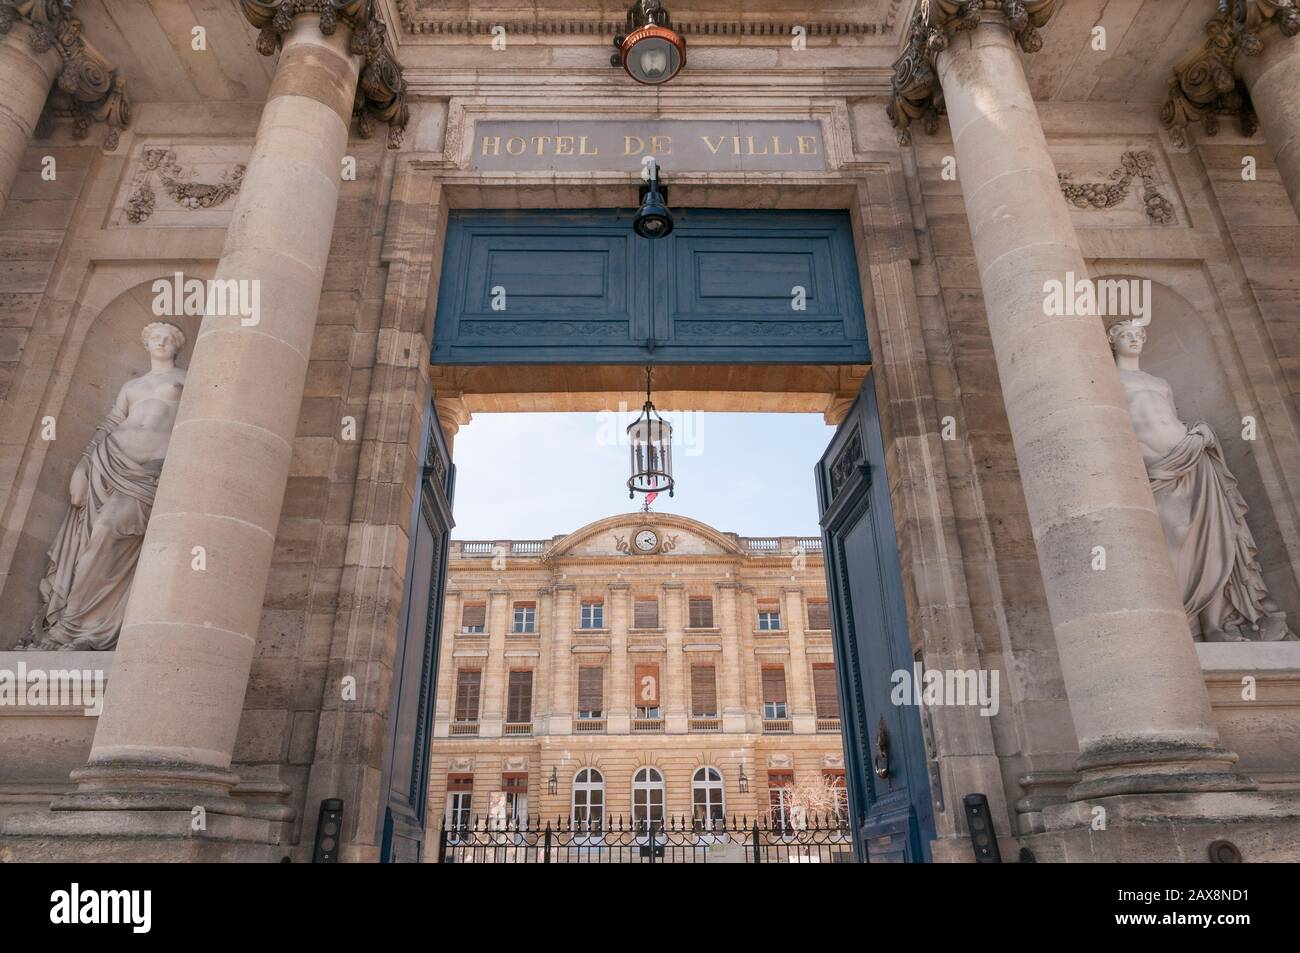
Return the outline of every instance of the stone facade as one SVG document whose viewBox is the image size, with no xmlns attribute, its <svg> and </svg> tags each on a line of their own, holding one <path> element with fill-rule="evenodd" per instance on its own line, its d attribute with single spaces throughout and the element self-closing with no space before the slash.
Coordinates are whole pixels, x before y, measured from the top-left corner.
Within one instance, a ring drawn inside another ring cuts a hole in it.
<svg viewBox="0 0 1300 953">
<path fill-rule="evenodd" d="M 481 169 L 472 160 L 477 124 L 493 121 L 767 119 L 820 125 L 826 168 L 673 170 L 673 207 L 843 208 L 852 217 L 912 645 L 929 668 L 998 670 L 1007 694 L 995 718 L 957 707 L 935 710 L 936 859 L 970 860 L 961 795 L 985 792 L 1006 858 L 1028 845 L 1041 859 L 1202 860 L 1209 840 L 1231 838 L 1249 859 L 1295 859 L 1300 803 L 1297 643 L 1196 645 L 1190 640 L 1099 319 L 1043 322 L 1042 281 L 1076 275 L 1149 278 L 1154 298 L 1150 367 L 1174 386 L 1184 413 L 1210 421 L 1241 484 L 1264 577 L 1293 630 L 1300 627 L 1300 295 L 1296 282 L 1299 63 L 1294 3 L 1273 0 L 1231 4 L 1246 21 L 1225 23 L 1218 4 L 1087 0 L 968 4 L 895 0 L 799 4 L 710 0 L 673 13 L 690 46 L 688 66 L 665 88 L 638 87 L 607 60 L 625 5 L 555 0 L 524 11 L 404 0 L 347 3 L 325 33 L 318 10 L 272 1 L 205 5 L 200 24 L 167 5 L 78 0 L 64 49 L 50 45 L 38 3 L 0 6 L 0 181 L 0 669 L 38 609 L 37 586 L 81 448 L 123 382 L 147 368 L 133 342 L 154 315 L 152 282 L 175 275 L 261 280 L 266 322 L 254 337 L 233 333 L 239 318 L 178 315 L 189 381 L 110 679 L 116 687 L 92 736 L 87 716 L 66 709 L 0 713 L 0 858 L 310 859 L 320 800 L 344 799 L 343 860 L 377 860 L 383 767 L 425 407 L 434 394 L 448 439 L 477 412 L 604 409 L 640 401 L 621 369 L 454 367 L 428 364 L 448 212 L 460 208 L 635 208 L 638 167 L 578 171 Z M 838 422 L 864 380 L 864 367 L 668 367 L 655 377 L 662 409 L 819 412 Z M 67 90 L 60 71 L 87 51 L 103 62 L 97 88 Z M 1113 568 L 1095 572 L 1090 551 L 1104 530 Z M 189 837 L 192 806 L 208 806 L 208 836 Z M 207 542 L 208 572 L 190 570 L 195 534 Z M 1113 819 L 1108 836 L 1087 830 L 1096 805 Z"/>
</svg>

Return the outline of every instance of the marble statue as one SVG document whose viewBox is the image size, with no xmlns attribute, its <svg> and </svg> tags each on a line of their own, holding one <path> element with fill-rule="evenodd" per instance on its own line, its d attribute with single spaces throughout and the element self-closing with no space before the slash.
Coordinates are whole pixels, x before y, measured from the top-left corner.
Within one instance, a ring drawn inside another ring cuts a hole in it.
<svg viewBox="0 0 1300 953">
<path fill-rule="evenodd" d="M 151 371 L 123 385 L 108 416 L 99 424 L 69 482 L 70 507 L 49 551 L 49 568 L 40 585 L 41 609 L 20 649 L 107 650 L 115 647 L 187 373 L 174 365 L 175 357 L 186 341 L 183 332 L 172 324 L 157 322 L 144 326 L 140 337 L 151 358 Z"/>
<path fill-rule="evenodd" d="M 1283 614 L 1269 596 L 1257 558 L 1257 547 L 1244 518 L 1248 508 L 1210 427 L 1202 421 L 1189 427 L 1179 419 L 1169 382 L 1139 369 L 1139 357 L 1146 341 L 1146 328 L 1133 319 L 1114 324 L 1107 333 L 1129 406 L 1132 422 L 1146 465 L 1171 557 L 1182 588 L 1187 619 L 1196 640 L 1213 642 L 1295 640 Z"/>
</svg>

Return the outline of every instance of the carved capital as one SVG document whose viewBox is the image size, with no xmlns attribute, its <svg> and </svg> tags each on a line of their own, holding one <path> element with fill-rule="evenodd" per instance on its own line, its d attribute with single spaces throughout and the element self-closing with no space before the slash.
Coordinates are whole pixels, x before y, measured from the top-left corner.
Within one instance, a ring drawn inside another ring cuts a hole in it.
<svg viewBox="0 0 1300 953">
<path fill-rule="evenodd" d="M 398 148 L 409 116 L 403 71 L 389 44 L 387 25 L 380 16 L 374 0 L 239 0 L 246 19 L 259 30 L 257 49 L 264 56 L 274 55 L 280 48 L 283 34 L 287 33 L 296 17 L 308 14 L 317 14 L 322 34 L 334 35 L 341 22 L 352 28 L 348 51 L 364 58 L 353 111 L 361 137 L 370 138 L 376 121 L 388 124 L 388 148 Z"/>
<path fill-rule="evenodd" d="M 130 106 L 126 91 L 126 81 L 114 66 L 84 38 L 82 22 L 71 14 L 74 0 L 0 0 L 0 36 L 7 34 L 18 21 L 29 25 L 28 42 L 34 53 L 41 54 L 53 49 L 60 55 L 61 67 L 47 109 L 50 115 L 73 118 L 76 138 L 85 138 L 92 122 L 103 121 L 111 128 L 104 145 L 109 150 L 116 148 L 120 131 L 129 124 Z"/>
<path fill-rule="evenodd" d="M 1253 135 L 1258 125 L 1247 88 L 1236 73 L 1240 58 L 1258 56 L 1267 42 L 1277 36 L 1293 37 L 1300 33 L 1300 15 L 1295 0 L 1220 0 L 1217 12 L 1205 25 L 1206 38 L 1200 46 L 1190 52 L 1178 63 L 1169 84 L 1169 95 L 1161 111 L 1161 121 L 1177 145 L 1186 145 L 1186 128 L 1191 123 L 1199 121 L 1208 136 L 1217 134 L 1219 114 L 1234 115 L 1244 135 Z"/>
<path fill-rule="evenodd" d="M 1012 32 L 1020 49 L 1032 53 L 1041 49 L 1042 39 L 1038 31 L 1055 13 L 1060 0 L 932 0 L 920 4 L 909 26 L 908 43 L 900 57 L 895 61 L 891 100 L 887 107 L 887 114 L 897 131 L 900 146 L 910 142 L 910 126 L 919 119 L 928 133 L 933 133 L 944 110 L 943 97 L 935 66 L 937 55 L 947 48 L 951 36 L 957 33 L 974 30 L 984 21 L 999 21 Z"/>
</svg>

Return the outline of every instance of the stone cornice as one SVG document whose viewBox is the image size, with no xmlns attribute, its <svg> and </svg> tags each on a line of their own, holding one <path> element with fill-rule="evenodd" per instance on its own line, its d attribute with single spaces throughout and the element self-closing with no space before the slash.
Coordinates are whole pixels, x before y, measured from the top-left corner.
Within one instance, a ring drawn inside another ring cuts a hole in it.
<svg viewBox="0 0 1300 953">
<path fill-rule="evenodd" d="M 1218 115 L 1234 115 L 1243 133 L 1252 136 L 1258 127 L 1247 88 L 1237 76 L 1236 67 L 1241 56 L 1256 57 L 1274 36 L 1295 37 L 1300 31 L 1300 14 L 1294 0 L 1219 0 L 1217 13 L 1206 23 L 1204 43 L 1179 61 L 1169 85 L 1169 95 L 1159 117 L 1176 144 L 1185 145 L 1187 124 L 1199 121 L 1208 136 L 1218 132 Z"/>
<path fill-rule="evenodd" d="M 348 51 L 364 58 L 353 110 L 361 137 L 370 138 L 376 121 L 388 124 L 388 147 L 399 147 L 409 116 L 403 71 L 390 46 L 387 25 L 378 12 L 376 0 L 239 0 L 244 17 L 259 30 L 257 49 L 263 55 L 273 55 L 280 49 L 282 35 L 287 33 L 296 17 L 311 14 L 318 15 L 321 32 L 326 36 L 333 35 L 341 22 L 352 28 Z"/>
<path fill-rule="evenodd" d="M 110 127 L 104 146 L 110 150 L 116 148 L 121 130 L 129 124 L 130 104 L 126 92 L 126 80 L 118 72 L 117 68 L 88 43 L 84 36 L 82 22 L 71 13 L 75 0 L 0 0 L 0 36 L 9 33 L 15 23 L 21 22 L 29 26 L 28 42 L 34 52 L 40 54 L 55 49 L 62 62 L 48 108 L 48 114 L 73 118 L 76 138 L 85 138 L 92 122 L 103 121 Z"/>
<path fill-rule="evenodd" d="M 1038 29 L 1046 24 L 1059 6 L 1060 0 L 931 0 L 920 4 L 910 24 L 906 46 L 894 65 L 891 100 L 887 107 L 887 114 L 898 133 L 899 145 L 906 145 L 910 140 L 912 123 L 921 120 L 927 133 L 933 133 L 944 110 L 943 97 L 935 66 L 937 55 L 945 50 L 953 34 L 973 30 L 986 20 L 995 19 L 1004 22 L 1013 34 L 1020 49 L 1026 52 L 1037 52 L 1043 44 Z"/>
</svg>

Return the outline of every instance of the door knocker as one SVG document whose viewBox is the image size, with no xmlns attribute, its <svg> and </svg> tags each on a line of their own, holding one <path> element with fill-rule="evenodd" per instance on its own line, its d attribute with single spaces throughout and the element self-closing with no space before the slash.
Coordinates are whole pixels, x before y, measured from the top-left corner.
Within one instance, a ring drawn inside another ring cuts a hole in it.
<svg viewBox="0 0 1300 953">
<path fill-rule="evenodd" d="M 875 744 L 875 754 L 873 760 L 874 773 L 882 779 L 889 777 L 889 738 L 884 718 L 882 714 L 878 727 Z"/>
</svg>

